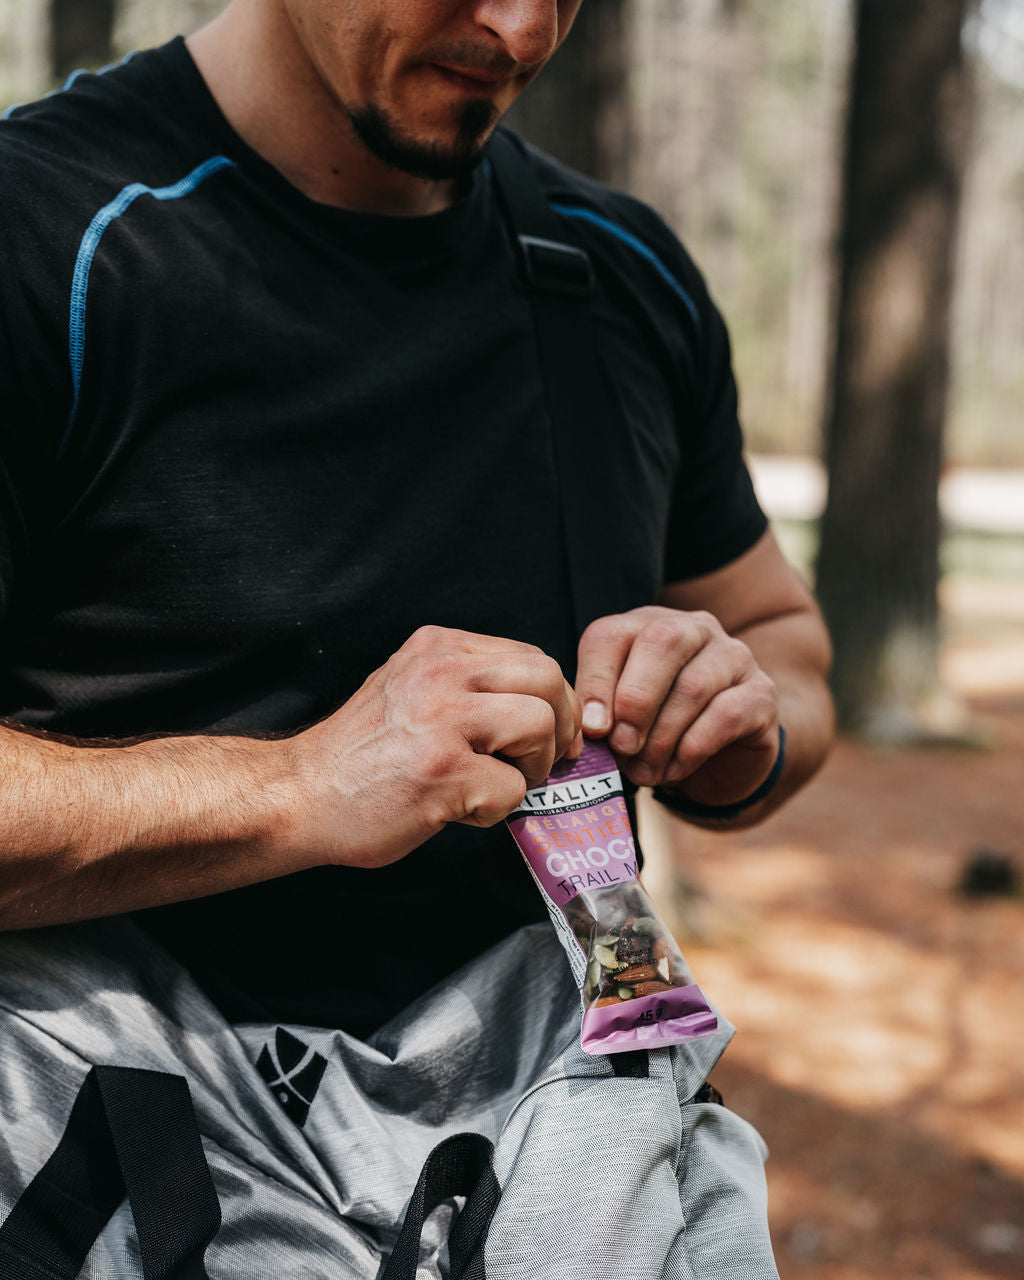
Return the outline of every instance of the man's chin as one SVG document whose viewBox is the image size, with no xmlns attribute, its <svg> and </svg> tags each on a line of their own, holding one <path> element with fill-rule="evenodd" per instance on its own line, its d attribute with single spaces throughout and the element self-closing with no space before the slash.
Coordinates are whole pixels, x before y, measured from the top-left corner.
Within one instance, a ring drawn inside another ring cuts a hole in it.
<svg viewBox="0 0 1024 1280">
<path fill-rule="evenodd" d="M 349 110 L 348 114 L 357 135 L 364 145 L 379 159 L 391 166 L 413 176 L 434 180 L 451 180 L 465 177 L 480 163 L 488 139 L 501 113 L 485 99 L 467 103 L 454 112 L 456 129 L 455 141 L 422 140 L 403 133 L 386 110 L 373 104 Z"/>
</svg>

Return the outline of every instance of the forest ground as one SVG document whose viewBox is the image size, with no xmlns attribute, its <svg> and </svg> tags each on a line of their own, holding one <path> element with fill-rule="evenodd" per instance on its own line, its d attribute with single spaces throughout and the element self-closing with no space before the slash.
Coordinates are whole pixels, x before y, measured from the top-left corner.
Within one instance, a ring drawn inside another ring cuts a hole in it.
<svg viewBox="0 0 1024 1280">
<path fill-rule="evenodd" d="M 755 1124 L 769 1144 L 769 1219 L 782 1280 L 1011 1280 L 1024 1276 L 1024 897 L 968 898 L 957 890 L 966 860 L 981 848 L 1007 854 L 1024 873 L 1024 582 L 952 577 L 944 583 L 946 681 L 966 699 L 991 749 L 927 747 L 881 751 L 843 740 L 812 785 L 757 830 L 725 835 L 697 831 L 647 805 L 640 820 L 650 863 L 645 881 L 679 937 L 698 981 L 739 1030 L 712 1077 L 730 1106 Z"/>
</svg>

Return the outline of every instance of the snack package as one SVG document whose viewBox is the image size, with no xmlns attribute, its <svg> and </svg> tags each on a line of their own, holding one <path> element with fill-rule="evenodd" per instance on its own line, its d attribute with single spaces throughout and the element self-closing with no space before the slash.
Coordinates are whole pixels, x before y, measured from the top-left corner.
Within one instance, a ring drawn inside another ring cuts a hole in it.
<svg viewBox="0 0 1024 1280">
<path fill-rule="evenodd" d="M 679 949 L 638 881 L 636 847 L 619 773 L 611 751 L 603 742 L 587 742 L 578 760 L 560 762 L 542 785 L 529 791 L 507 823 L 546 902 L 580 990 L 583 1007 L 581 1048 L 594 1055 L 678 1043 L 716 1031 L 717 1019 L 694 980 Z"/>
</svg>

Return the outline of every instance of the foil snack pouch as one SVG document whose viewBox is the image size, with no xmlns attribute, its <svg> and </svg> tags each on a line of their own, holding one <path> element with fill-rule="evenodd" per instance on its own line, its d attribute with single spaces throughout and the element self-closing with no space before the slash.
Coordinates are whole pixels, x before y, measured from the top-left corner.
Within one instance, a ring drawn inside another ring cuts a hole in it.
<svg viewBox="0 0 1024 1280">
<path fill-rule="evenodd" d="M 611 750 L 602 742 L 586 742 L 579 759 L 561 761 L 541 786 L 531 789 L 507 823 L 544 898 L 580 990 L 583 1009 L 581 1048 L 594 1055 L 678 1043 L 716 1031 L 718 1021 L 692 976 L 679 949 L 637 879 L 637 852 L 619 772 Z"/>
</svg>

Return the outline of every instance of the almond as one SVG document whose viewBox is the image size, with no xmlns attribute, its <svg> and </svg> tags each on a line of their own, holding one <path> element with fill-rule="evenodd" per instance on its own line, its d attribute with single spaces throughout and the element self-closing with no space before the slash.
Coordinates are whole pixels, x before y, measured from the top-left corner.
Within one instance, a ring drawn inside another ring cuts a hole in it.
<svg viewBox="0 0 1024 1280">
<path fill-rule="evenodd" d="M 657 976 L 655 967 L 651 965 L 633 966 L 614 974 L 614 981 L 619 985 L 627 984 L 631 985 L 638 982 L 643 982 L 653 979 Z"/>
<path fill-rule="evenodd" d="M 635 996 L 640 997 L 656 994 L 673 989 L 670 983 L 659 981 L 644 981 L 636 984 L 633 989 Z"/>
</svg>

